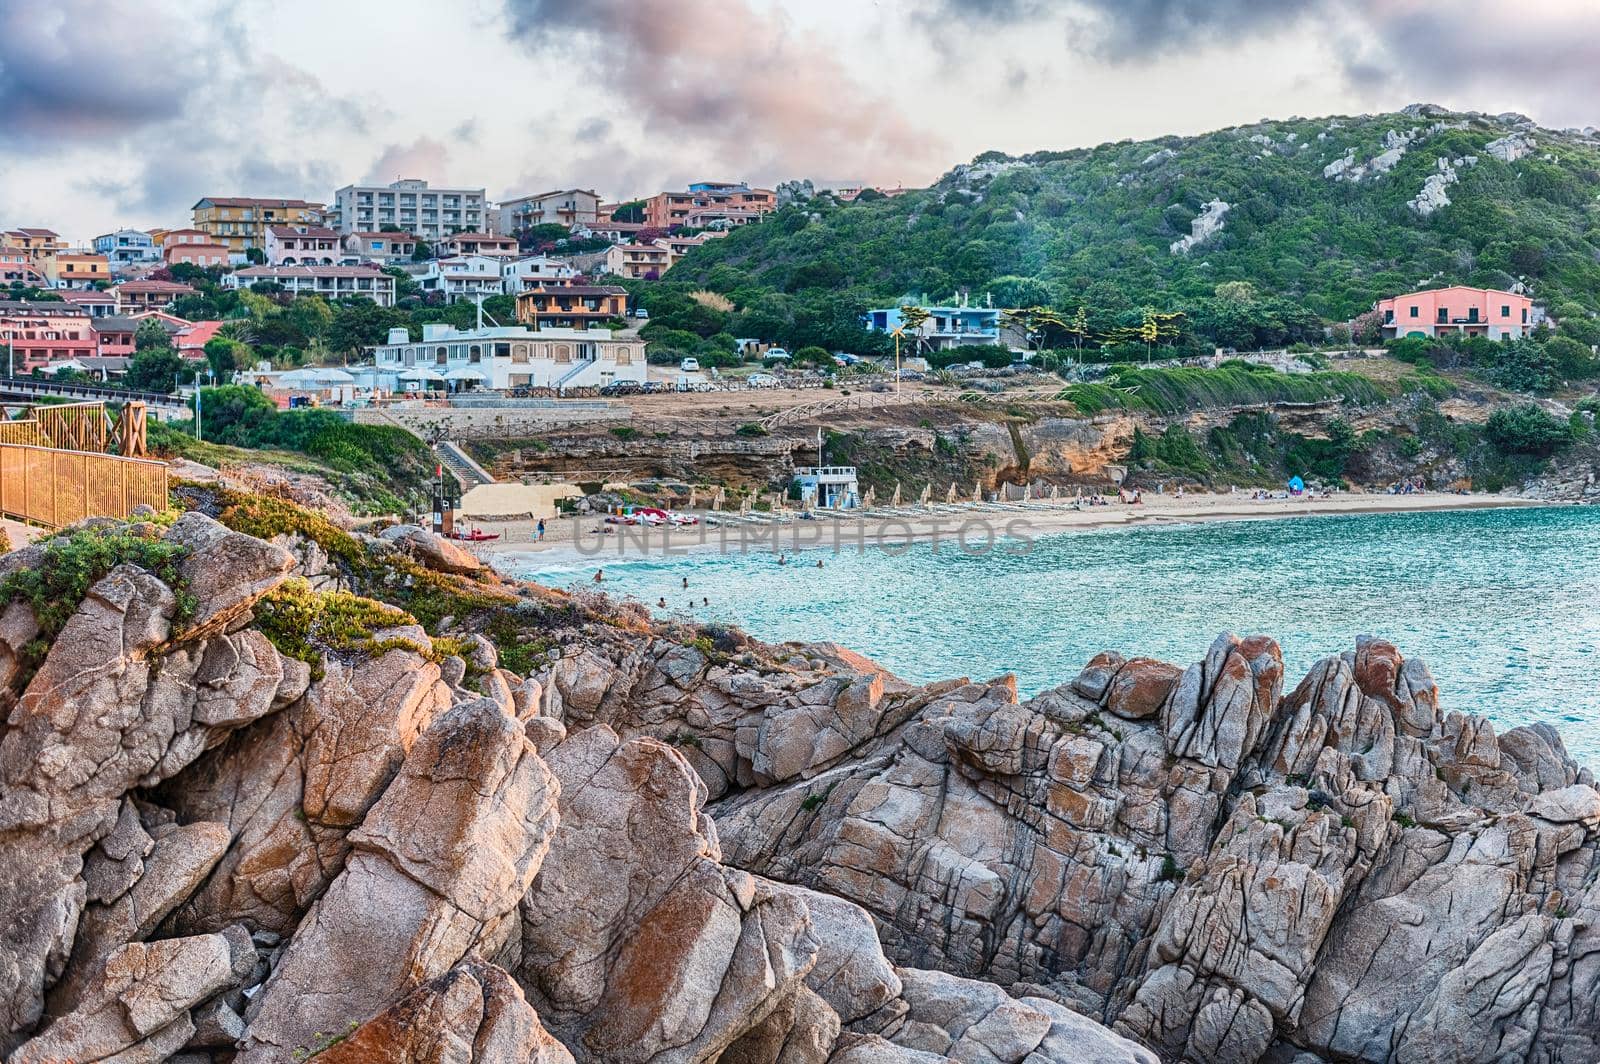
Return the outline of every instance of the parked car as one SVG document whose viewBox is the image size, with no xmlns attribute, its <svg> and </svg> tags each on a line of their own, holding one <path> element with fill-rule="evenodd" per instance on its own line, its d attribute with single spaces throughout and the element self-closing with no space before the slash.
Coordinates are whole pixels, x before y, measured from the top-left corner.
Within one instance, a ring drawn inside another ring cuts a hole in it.
<svg viewBox="0 0 1600 1064">
<path fill-rule="evenodd" d="M 617 380 L 600 387 L 599 394 L 605 397 L 616 397 L 637 394 L 646 389 L 640 382 L 629 380 Z"/>
<path fill-rule="evenodd" d="M 649 312 L 644 308 L 640 307 L 634 309 L 633 316 L 637 319 L 646 320 L 650 317 Z"/>
<path fill-rule="evenodd" d="M 764 373 L 753 373 L 746 378 L 746 383 L 753 388 L 774 388 L 779 386 L 779 380 L 775 375 Z"/>
<path fill-rule="evenodd" d="M 680 363 L 680 370 L 684 372 L 698 372 L 700 369 L 700 365 L 696 357 L 684 357 Z"/>
<path fill-rule="evenodd" d="M 779 347 L 769 348 L 762 356 L 764 362 L 771 362 L 791 359 L 791 355 L 786 349 Z"/>
</svg>

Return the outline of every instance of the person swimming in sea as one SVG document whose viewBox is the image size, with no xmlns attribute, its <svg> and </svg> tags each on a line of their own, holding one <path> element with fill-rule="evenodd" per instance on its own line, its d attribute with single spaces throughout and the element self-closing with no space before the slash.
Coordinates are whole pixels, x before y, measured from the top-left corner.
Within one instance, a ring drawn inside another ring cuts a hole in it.
<svg viewBox="0 0 1600 1064">
<path fill-rule="evenodd" d="M 658 601 L 658 608 L 663 610 L 667 608 L 667 604 L 663 595 Z"/>
<path fill-rule="evenodd" d="M 602 583 L 604 578 L 603 575 L 603 569 L 597 569 L 592 581 L 597 584 Z"/>
<path fill-rule="evenodd" d="M 685 575 L 682 579 L 682 588 L 687 589 L 689 585 L 689 581 Z"/>
</svg>

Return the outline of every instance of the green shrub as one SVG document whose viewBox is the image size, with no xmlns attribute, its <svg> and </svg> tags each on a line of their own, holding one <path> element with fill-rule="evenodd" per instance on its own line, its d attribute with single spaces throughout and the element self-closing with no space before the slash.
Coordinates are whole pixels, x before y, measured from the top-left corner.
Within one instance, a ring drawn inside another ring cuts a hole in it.
<svg viewBox="0 0 1600 1064">
<path fill-rule="evenodd" d="M 173 589 L 178 598 L 177 620 L 181 622 L 194 614 L 197 605 L 178 575 L 177 566 L 187 552 L 182 546 L 155 537 L 140 535 L 124 527 L 85 528 L 50 538 L 43 544 L 43 555 L 37 565 L 10 574 L 0 581 L 0 604 L 20 600 L 30 603 L 44 639 L 48 640 L 60 632 L 94 584 L 119 565 L 132 564 L 148 572 Z"/>
<path fill-rule="evenodd" d="M 348 663 L 399 647 L 428 655 L 428 649 L 406 640 L 377 641 L 373 632 L 386 628 L 415 624 L 416 620 L 402 609 L 348 593 L 313 591 L 304 579 L 289 579 L 259 600 L 254 608 L 256 625 L 282 654 L 310 664 L 314 677 L 322 676 L 325 656 Z"/>
<path fill-rule="evenodd" d="M 1547 457 L 1571 442 L 1571 431 L 1568 424 L 1554 417 L 1535 404 L 1527 403 L 1498 409 L 1490 415 L 1484 429 L 1485 437 L 1496 450 L 1505 455 L 1528 455 Z"/>
</svg>

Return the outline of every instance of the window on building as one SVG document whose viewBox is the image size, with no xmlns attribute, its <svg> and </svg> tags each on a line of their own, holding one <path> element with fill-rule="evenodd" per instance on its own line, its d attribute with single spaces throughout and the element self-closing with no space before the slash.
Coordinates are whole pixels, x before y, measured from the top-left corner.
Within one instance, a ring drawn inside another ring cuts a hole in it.
<svg viewBox="0 0 1600 1064">
<path fill-rule="evenodd" d="M 1510 318 L 1510 309 L 1509 305 L 1502 305 L 1501 312 L 1501 316 L 1505 318 Z"/>
<path fill-rule="evenodd" d="M 1525 307 L 1521 313 L 1521 322 L 1525 325 L 1528 321 L 1528 311 Z"/>
<path fill-rule="evenodd" d="M 447 348 L 443 347 L 436 348 L 436 363 L 442 365 L 447 363 L 448 359 L 448 353 Z"/>
<path fill-rule="evenodd" d="M 1437 311 L 1437 323 L 1446 323 L 1449 319 L 1449 313 L 1447 308 L 1440 306 Z"/>
<path fill-rule="evenodd" d="M 1410 312 L 1410 317 L 1415 318 L 1419 317 L 1419 306 L 1414 305 L 1409 308 Z"/>
</svg>

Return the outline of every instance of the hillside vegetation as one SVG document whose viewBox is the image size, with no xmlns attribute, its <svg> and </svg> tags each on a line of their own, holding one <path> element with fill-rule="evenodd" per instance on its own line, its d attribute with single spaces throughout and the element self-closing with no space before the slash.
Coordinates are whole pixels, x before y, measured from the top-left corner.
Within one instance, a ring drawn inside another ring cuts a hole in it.
<svg viewBox="0 0 1600 1064">
<path fill-rule="evenodd" d="M 1543 129 L 1521 116 L 1462 114 L 1419 104 L 1400 112 L 1371 116 L 1270 121 L 1191 137 L 1171 137 L 1012 157 L 990 152 L 952 170 L 930 189 L 843 205 L 824 197 L 783 208 L 762 222 L 695 250 L 669 273 L 666 280 L 727 294 L 737 306 L 731 325 L 735 335 L 772 336 L 794 345 L 850 339 L 850 313 L 909 295 L 948 300 L 960 291 L 1002 306 L 1046 305 L 1071 314 L 1082 305 L 1097 332 L 1136 322 L 1143 306 L 1185 313 L 1190 342 L 1243 348 L 1321 339 L 1327 324 L 1355 319 L 1386 294 L 1456 283 L 1502 289 L 1523 282 L 1569 335 L 1586 345 L 1600 340 L 1600 138 Z"/>
</svg>

